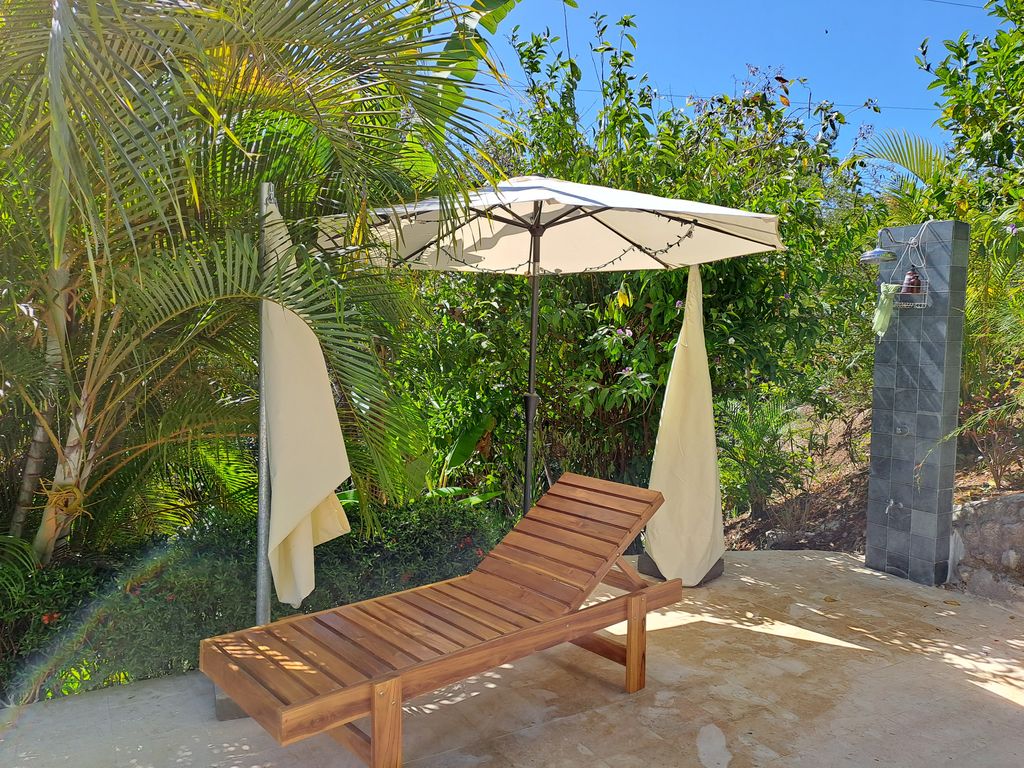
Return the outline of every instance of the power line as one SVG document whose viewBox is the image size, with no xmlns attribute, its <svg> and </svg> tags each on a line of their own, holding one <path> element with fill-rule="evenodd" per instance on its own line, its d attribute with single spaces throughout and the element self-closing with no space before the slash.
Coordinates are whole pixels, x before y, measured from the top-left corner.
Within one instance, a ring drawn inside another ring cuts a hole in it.
<svg viewBox="0 0 1024 768">
<path fill-rule="evenodd" d="M 953 0 L 922 0 L 922 2 L 930 2 L 930 3 L 969 8 L 981 10 L 986 10 L 986 6 L 960 2 L 956 2 Z"/>
<path fill-rule="evenodd" d="M 915 111 L 941 111 L 941 107 L 935 106 L 903 105 L 881 105 L 875 104 L 879 109 L 886 110 Z M 831 102 L 833 106 L 847 108 L 859 108 L 873 105 L 864 102 L 856 103 L 849 103 Z M 675 94 L 670 91 L 666 94 L 655 93 L 654 98 L 669 100 L 685 97 L 681 94 Z M 523 92 L 528 91 L 528 85 L 524 83 L 515 83 L 510 80 L 510 86 L 515 90 Z M 602 95 L 602 90 L 576 87 L 575 92 Z M 690 94 L 684 98 L 708 99 L 710 97 Z"/>
<path fill-rule="evenodd" d="M 882 110 L 924 111 L 941 111 L 941 108 L 937 106 L 915 106 L 893 105 L 873 105 Z M 857 104 L 832 102 L 834 106 L 846 108 L 856 108 L 869 106 L 863 103 Z"/>
</svg>

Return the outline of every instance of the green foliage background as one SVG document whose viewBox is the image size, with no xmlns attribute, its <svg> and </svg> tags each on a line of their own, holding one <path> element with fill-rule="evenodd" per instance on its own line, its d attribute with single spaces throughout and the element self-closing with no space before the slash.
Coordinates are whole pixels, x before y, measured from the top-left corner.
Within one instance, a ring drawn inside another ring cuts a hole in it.
<svg viewBox="0 0 1024 768">
<path fill-rule="evenodd" d="M 635 26 L 628 16 L 611 26 L 597 16 L 593 46 L 605 72 L 600 109 L 591 121 L 576 107 L 581 65 L 561 52 L 552 34 L 513 37 L 526 78 L 527 107 L 506 117 L 514 133 L 491 150 L 508 175 L 537 174 L 779 214 L 786 251 L 702 266 L 707 345 L 720 414 L 771 408 L 781 396 L 787 405 L 810 404 L 820 416 L 833 412 L 852 395 L 863 403 L 870 369 L 869 315 L 875 299 L 870 274 L 856 262 L 884 213 L 878 202 L 863 190 L 859 173 L 843 166 L 834 146 L 845 117 L 827 102 L 818 105 L 810 121 L 786 108 L 787 79 L 753 70 L 742 97 L 717 96 L 684 111 L 660 108 L 645 77 L 634 70 Z M 543 278 L 539 370 L 541 457 L 537 489 L 565 469 L 645 484 L 657 431 L 660 404 L 682 318 L 686 270 L 647 273 L 571 275 Z M 402 350 L 389 367 L 425 415 L 437 448 L 454 438 L 466 422 L 488 413 L 499 416 L 488 454 L 465 468 L 466 482 L 502 490 L 510 509 L 514 509 L 522 440 L 521 399 L 525 381 L 528 296 L 526 282 L 504 276 L 418 275 L 418 291 L 429 312 L 428 321 L 403 328 Z M 726 473 L 758 471 L 765 476 L 754 483 L 787 490 L 799 482 L 803 471 L 778 448 L 763 457 L 756 447 L 771 435 L 756 434 L 748 469 L 726 462 Z M 727 477 L 728 507 L 741 512 L 750 504 L 748 480 Z M 733 445 L 735 432 L 723 424 L 723 448 Z"/>
<path fill-rule="evenodd" d="M 197 669 L 199 640 L 252 624 L 255 562 L 254 520 L 251 515 L 210 514 L 201 528 L 191 529 L 138 559 L 118 564 L 66 564 L 37 571 L 28 580 L 20 600 L 0 606 L 0 696 L 12 702 L 89 690 L 98 687 Z M 317 588 L 301 608 L 308 613 L 461 575 L 471 570 L 504 532 L 500 521 L 483 507 L 436 500 L 425 500 L 389 510 L 376 536 L 355 520 L 353 532 L 317 548 L 316 572 Z M 296 612 L 292 608 L 275 602 L 274 619 Z"/>
</svg>

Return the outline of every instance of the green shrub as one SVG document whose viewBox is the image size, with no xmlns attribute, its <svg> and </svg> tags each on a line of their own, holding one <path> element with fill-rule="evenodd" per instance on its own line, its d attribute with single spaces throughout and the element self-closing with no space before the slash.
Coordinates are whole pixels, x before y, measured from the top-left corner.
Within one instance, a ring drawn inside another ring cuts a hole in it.
<svg viewBox="0 0 1024 768">
<path fill-rule="evenodd" d="M 745 401 L 726 401 L 719 409 L 719 448 L 722 490 L 724 506 L 735 514 L 749 510 L 754 517 L 764 518 L 770 499 L 801 487 L 809 466 L 809 457 L 798 448 L 795 442 L 797 411 L 776 394 L 764 398 L 750 397 Z"/>
<path fill-rule="evenodd" d="M 354 530 L 352 535 L 341 537 L 318 547 L 317 588 L 304 605 L 307 612 L 368 598 L 468 573 L 494 545 L 504 532 L 492 512 L 480 505 L 470 506 L 447 500 L 431 499 L 418 501 L 394 511 L 385 511 L 381 516 L 383 532 L 380 537 L 368 540 Z"/>
<path fill-rule="evenodd" d="M 27 684 L 26 666 L 38 667 L 38 650 L 52 644 L 54 637 L 66 632 L 74 617 L 86 611 L 92 597 L 109 576 L 93 567 L 67 564 L 60 567 L 38 570 L 28 576 L 14 599 L 0 602 L 0 692 L 4 692 L 15 677 L 24 678 Z"/>
<path fill-rule="evenodd" d="M 114 577 L 82 567 L 54 566 L 33 575 L 23 601 L 0 614 L 4 654 L 0 682 L 8 700 L 26 701 L 196 669 L 200 639 L 251 625 L 254 612 L 255 520 L 238 517 L 209 521 L 154 551 Z M 460 575 L 472 569 L 496 541 L 500 532 L 493 514 L 480 506 L 467 506 L 444 500 L 419 501 L 381 514 L 382 534 L 368 539 L 353 520 L 353 533 L 317 547 L 317 588 L 303 604 L 302 611 L 310 612 Z M 274 618 L 290 614 L 295 610 L 274 602 Z"/>
</svg>

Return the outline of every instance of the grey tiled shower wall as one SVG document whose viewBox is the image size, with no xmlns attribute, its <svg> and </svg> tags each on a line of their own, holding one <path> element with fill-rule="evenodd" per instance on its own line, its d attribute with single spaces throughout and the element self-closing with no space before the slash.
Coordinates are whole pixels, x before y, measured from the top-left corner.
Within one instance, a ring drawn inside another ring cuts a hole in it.
<svg viewBox="0 0 1024 768">
<path fill-rule="evenodd" d="M 969 226 L 959 221 L 930 222 L 921 239 L 925 267 L 920 274 L 928 279 L 928 306 L 894 309 L 889 329 L 875 348 L 866 559 L 867 566 L 926 584 L 942 584 L 947 577 L 952 516 L 952 493 L 955 464 L 955 441 L 940 439 L 957 427 L 969 239 Z M 884 232 L 880 239 L 882 247 L 901 255 L 907 243 L 921 232 L 920 225 L 890 229 L 895 245 Z M 880 276 L 883 282 L 902 283 L 910 261 L 881 263 Z M 911 252 L 915 262 L 921 262 L 917 252 Z"/>
</svg>

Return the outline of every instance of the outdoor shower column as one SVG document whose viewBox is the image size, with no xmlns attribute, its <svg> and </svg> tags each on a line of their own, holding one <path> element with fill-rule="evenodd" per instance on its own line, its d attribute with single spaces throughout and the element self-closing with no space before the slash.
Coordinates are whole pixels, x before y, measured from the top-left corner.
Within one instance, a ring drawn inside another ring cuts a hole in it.
<svg viewBox="0 0 1024 768">
<path fill-rule="evenodd" d="M 926 296 L 917 300 L 926 306 L 894 308 L 889 328 L 875 348 L 873 404 L 867 520 L 866 566 L 932 586 L 947 581 L 956 449 L 955 440 L 941 440 L 957 427 L 969 239 L 969 226 L 961 222 L 947 221 L 882 230 L 879 245 L 897 256 L 896 260 L 879 264 L 882 283 L 901 283 L 913 260 L 925 281 Z M 911 245 L 919 237 L 918 248 Z"/>
</svg>

